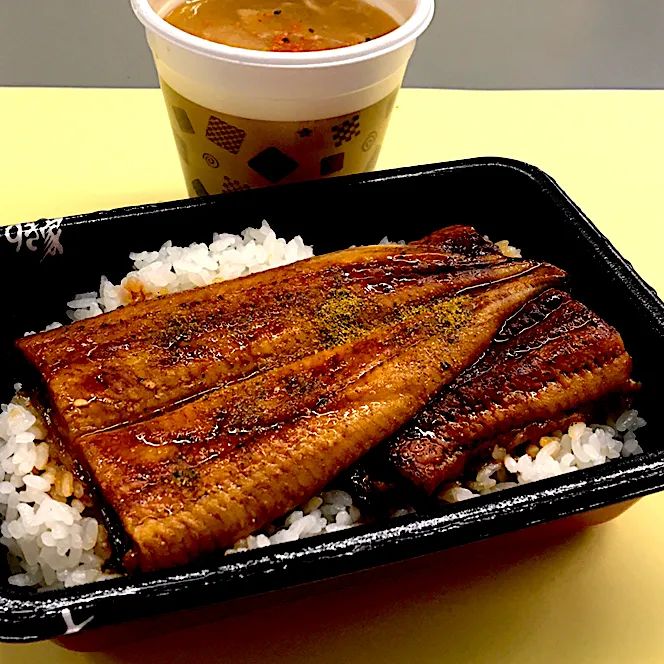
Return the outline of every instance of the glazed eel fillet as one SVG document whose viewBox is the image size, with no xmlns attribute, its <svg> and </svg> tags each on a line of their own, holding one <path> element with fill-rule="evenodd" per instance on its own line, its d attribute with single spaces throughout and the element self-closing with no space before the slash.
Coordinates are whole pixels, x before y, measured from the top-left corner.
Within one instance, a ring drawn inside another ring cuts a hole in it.
<svg viewBox="0 0 664 664">
<path fill-rule="evenodd" d="M 291 363 L 314 353 L 337 346 L 388 322 L 406 311 L 471 284 L 496 279 L 527 269 L 530 263 L 508 264 L 472 228 L 454 225 L 412 245 L 360 247 L 312 258 L 292 265 L 122 308 L 111 313 L 19 340 L 17 346 L 40 375 L 51 420 L 65 444 L 84 434 L 146 419 L 216 387 Z"/>
<path fill-rule="evenodd" d="M 397 479 L 398 475 L 431 495 L 442 484 L 459 478 L 466 467 L 487 459 L 496 443 L 511 450 L 518 445 L 595 416 L 607 416 L 597 410 L 610 404 L 612 397 L 629 394 L 639 386 L 630 379 L 631 360 L 617 331 L 566 293 L 552 289 L 536 297 L 505 323 L 484 355 L 435 396 L 401 431 L 357 464 L 350 474 L 354 492 L 378 509 L 385 507 L 395 489 L 404 491 Z"/>
<path fill-rule="evenodd" d="M 353 249 L 202 289 L 136 305 L 55 331 L 20 340 L 17 345 L 41 374 L 65 448 L 89 476 L 103 501 L 118 517 L 131 544 L 124 566 L 149 570 L 180 564 L 233 542 L 277 518 L 313 495 L 377 444 L 399 431 L 439 392 L 484 353 L 505 321 L 535 296 L 562 282 L 565 273 L 545 263 L 502 258 L 471 229 L 456 227 L 416 244 Z M 181 330 L 171 336 L 168 325 L 174 316 Z"/>
</svg>

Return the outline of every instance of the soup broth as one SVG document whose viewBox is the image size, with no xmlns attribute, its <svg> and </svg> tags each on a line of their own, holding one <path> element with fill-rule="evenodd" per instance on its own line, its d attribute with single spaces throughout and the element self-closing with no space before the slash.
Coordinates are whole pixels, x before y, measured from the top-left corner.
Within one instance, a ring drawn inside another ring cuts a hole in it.
<svg viewBox="0 0 664 664">
<path fill-rule="evenodd" d="M 172 25 L 186 32 L 210 41 L 245 49 L 269 51 L 313 51 L 339 48 L 369 41 L 388 33 L 399 27 L 398 22 L 381 9 L 363 0 L 253 0 L 187 0 L 164 17 Z"/>
</svg>

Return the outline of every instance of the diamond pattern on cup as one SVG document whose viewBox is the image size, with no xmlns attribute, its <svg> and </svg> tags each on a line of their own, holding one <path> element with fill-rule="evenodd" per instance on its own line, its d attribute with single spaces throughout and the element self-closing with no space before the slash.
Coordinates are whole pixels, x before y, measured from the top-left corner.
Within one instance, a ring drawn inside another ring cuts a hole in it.
<svg viewBox="0 0 664 664">
<path fill-rule="evenodd" d="M 349 142 L 355 137 L 359 136 L 361 132 L 359 119 L 360 115 L 356 115 L 350 120 L 345 120 L 341 123 L 332 127 L 333 137 L 335 147 L 341 147 L 344 142 Z"/>
<path fill-rule="evenodd" d="M 250 189 L 250 186 L 242 183 L 227 176 L 224 176 L 223 180 L 222 189 L 222 193 L 231 193 Z"/>
<path fill-rule="evenodd" d="M 275 184 L 282 180 L 297 169 L 299 167 L 299 163 L 275 147 L 269 147 L 251 159 L 248 163 L 249 167 L 271 183 Z"/>
<path fill-rule="evenodd" d="M 204 196 L 208 196 L 209 194 L 202 182 L 198 179 L 194 179 L 191 184 L 197 196 L 201 197 Z"/>
<path fill-rule="evenodd" d="M 345 153 L 342 152 L 322 158 L 320 164 L 320 174 L 322 177 L 341 171 L 344 165 Z"/>
<path fill-rule="evenodd" d="M 212 143 L 236 156 L 239 152 L 246 137 L 246 131 L 232 125 L 214 116 L 210 116 L 206 131 L 206 136 Z"/>
<path fill-rule="evenodd" d="M 182 132 L 187 133 L 194 134 L 195 132 L 188 115 L 185 109 L 179 107 L 173 106 L 173 110 L 176 121 Z"/>
</svg>

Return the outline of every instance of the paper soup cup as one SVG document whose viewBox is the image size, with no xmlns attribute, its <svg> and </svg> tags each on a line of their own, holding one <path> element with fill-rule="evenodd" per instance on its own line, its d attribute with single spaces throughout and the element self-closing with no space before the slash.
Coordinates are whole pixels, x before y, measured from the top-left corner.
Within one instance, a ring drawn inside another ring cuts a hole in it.
<svg viewBox="0 0 664 664">
<path fill-rule="evenodd" d="M 203 195 L 336 175 L 362 172 L 374 169 L 397 94 L 418 36 L 426 29 L 434 14 L 434 0 L 370 0 L 401 23 L 396 30 L 369 42 L 343 48 L 308 52 L 270 52 L 237 48 L 211 42 L 184 32 L 162 19 L 182 0 L 132 0 L 133 10 L 144 25 L 162 87 L 186 181 L 191 195 Z"/>
</svg>

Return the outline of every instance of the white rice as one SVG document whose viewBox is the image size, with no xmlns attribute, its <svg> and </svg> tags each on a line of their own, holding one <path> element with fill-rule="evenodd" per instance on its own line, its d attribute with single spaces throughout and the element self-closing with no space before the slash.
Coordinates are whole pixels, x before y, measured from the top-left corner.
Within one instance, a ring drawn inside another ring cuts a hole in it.
<svg viewBox="0 0 664 664">
<path fill-rule="evenodd" d="M 14 573 L 9 579 L 9 583 L 18 586 L 68 587 L 110 577 L 101 573 L 103 559 L 95 554 L 99 533 L 99 525 L 96 519 L 82 516 L 85 506 L 74 494 L 74 481 L 71 473 L 54 467 L 49 461 L 49 446 L 43 440 L 45 433 L 34 414 L 19 404 L 11 403 L 0 408 L 0 514 L 3 518 L 0 542 L 8 548 L 10 568 Z"/>
<path fill-rule="evenodd" d="M 520 456 L 510 456 L 504 448 L 495 445 L 492 455 L 492 460 L 483 465 L 474 480 L 465 483 L 455 482 L 440 494 L 442 500 L 453 503 L 551 477 L 603 464 L 612 459 L 637 455 L 644 453 L 636 438 L 636 431 L 647 424 L 639 415 L 637 410 L 627 410 L 614 422 L 603 425 L 572 424 L 566 433 L 541 437 L 538 444 L 530 444 Z"/>
<path fill-rule="evenodd" d="M 297 236 L 288 242 L 276 236 L 265 220 L 260 229 L 248 228 L 239 235 L 214 233 L 212 244 L 195 243 L 187 247 L 178 247 L 167 241 L 159 251 L 132 253 L 128 256 L 133 262 L 134 270 L 128 273 L 117 287 L 102 275 L 99 291 L 77 295 L 68 304 L 67 316 L 74 321 L 97 316 L 131 303 L 239 277 L 292 263 L 313 256 L 313 248 L 304 244 L 301 237 Z"/>
<path fill-rule="evenodd" d="M 47 588 L 69 587 L 114 577 L 101 571 L 107 551 L 105 528 L 94 518 L 85 515 L 83 487 L 56 459 L 50 458 L 45 429 L 18 396 L 10 404 L 0 406 L 0 515 L 2 519 L 0 543 L 7 547 L 11 572 L 9 584 Z M 214 234 L 212 243 L 177 247 L 168 242 L 158 251 L 129 254 L 134 268 L 116 286 L 102 275 L 99 291 L 76 295 L 68 304 L 67 318 L 74 321 L 93 317 L 131 303 L 234 278 L 295 262 L 313 256 L 312 247 L 305 245 L 299 236 L 288 242 L 277 237 L 265 221 L 259 229 L 248 228 L 240 235 Z M 499 447 L 494 450 L 494 461 L 482 467 L 473 483 L 451 485 L 443 496 L 449 503 L 599 464 L 614 458 L 642 453 L 634 432 L 645 424 L 636 411 L 628 411 L 609 427 L 573 425 L 565 436 L 542 438 L 538 447 L 514 459 Z M 227 553 L 239 552 L 347 529 L 363 523 L 362 515 L 349 493 L 331 489 L 316 496 L 260 532 L 238 541 Z M 520 257 L 520 251 L 505 241 L 495 243 L 506 256 Z M 397 517 L 411 513 L 413 509 L 399 509 L 391 515 Z M 62 326 L 57 322 L 47 326 L 47 330 Z M 380 244 L 396 244 L 384 237 Z"/>
<path fill-rule="evenodd" d="M 340 531 L 362 523 L 360 511 L 353 503 L 353 498 L 349 493 L 339 490 L 330 490 L 313 497 L 299 508 L 286 515 L 281 526 L 269 525 L 261 533 L 239 540 L 232 549 L 227 550 L 226 554 L 234 553 L 286 542 L 294 541 L 316 535 Z"/>
<path fill-rule="evenodd" d="M 520 258 L 522 257 L 520 249 L 510 245 L 508 240 L 502 240 L 495 243 L 495 244 L 500 250 L 502 254 L 508 257 L 516 258 Z"/>
<path fill-rule="evenodd" d="M 81 493 L 80 484 L 56 459 L 50 459 L 48 443 L 43 442 L 46 432 L 29 409 L 16 397 L 12 403 L 1 406 L 0 421 L 0 515 L 2 519 L 0 543 L 8 547 L 11 575 L 8 583 L 18 586 L 69 587 L 116 576 L 102 573 L 104 543 L 107 533 L 95 518 L 82 516 L 85 506 L 73 492 Z M 76 295 L 68 304 L 67 317 L 73 321 L 94 317 L 130 303 L 227 280 L 295 262 L 312 256 L 314 251 L 297 236 L 289 241 L 277 237 L 264 221 L 260 229 L 248 228 L 240 235 L 214 234 L 211 245 L 193 243 L 188 247 L 178 247 L 167 241 L 159 251 L 129 254 L 134 267 L 117 286 L 102 275 L 99 291 Z M 359 518 L 355 507 L 335 521 L 338 530 Z M 60 322 L 48 325 L 46 330 L 62 327 Z M 334 531 L 334 524 L 326 523 L 326 532 Z"/>
</svg>

